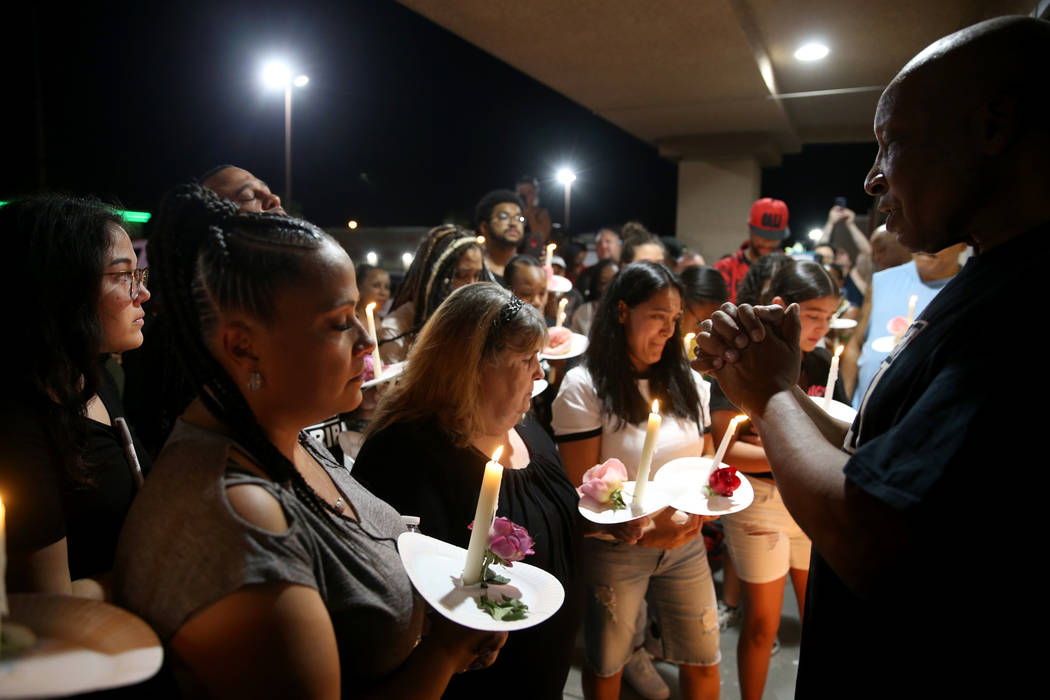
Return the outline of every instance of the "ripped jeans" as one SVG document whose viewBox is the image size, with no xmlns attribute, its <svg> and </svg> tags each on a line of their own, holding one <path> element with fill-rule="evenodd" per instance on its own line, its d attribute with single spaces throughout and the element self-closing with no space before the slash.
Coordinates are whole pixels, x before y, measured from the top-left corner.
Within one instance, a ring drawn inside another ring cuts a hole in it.
<svg viewBox="0 0 1050 700">
<path fill-rule="evenodd" d="M 656 624 L 647 642 L 650 651 L 658 657 L 673 663 L 706 666 L 718 664 L 720 660 L 719 637 L 715 591 L 702 536 L 672 550 L 668 550 L 589 539 L 584 540 L 584 577 L 587 593 L 584 628 L 587 662 L 599 677 L 611 676 L 621 669 L 634 651 L 637 618 L 644 601 L 648 600 L 649 616 Z"/>
</svg>

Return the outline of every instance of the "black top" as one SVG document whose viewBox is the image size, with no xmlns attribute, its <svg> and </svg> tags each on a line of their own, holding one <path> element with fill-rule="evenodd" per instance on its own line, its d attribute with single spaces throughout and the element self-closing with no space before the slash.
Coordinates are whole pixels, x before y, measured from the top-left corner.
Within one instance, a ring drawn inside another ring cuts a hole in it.
<svg viewBox="0 0 1050 700">
<path fill-rule="evenodd" d="M 1048 492 L 1045 445 L 1038 437 L 1050 380 L 1045 368 L 1045 342 L 1034 329 L 1043 326 L 1037 305 L 1044 293 L 1045 266 L 1050 247 L 1050 227 L 1044 226 L 972 258 L 918 317 L 871 384 L 845 445 L 853 453 L 844 470 L 848 482 L 889 508 L 912 535 L 897 545 L 894 563 L 871 574 L 878 579 L 865 599 L 853 592 L 819 554 L 816 537 L 807 594 L 796 697 L 1022 697 L 1043 682 L 1042 646 L 1030 644 L 1031 629 L 1045 629 L 1047 617 L 1037 589 L 1025 590 L 1020 599 L 1024 614 L 995 615 L 995 584 L 983 571 L 986 563 L 999 561 L 1028 580 L 1045 548 L 1045 517 L 1041 508 Z M 986 641 L 972 652 L 960 648 L 959 642 L 978 634 Z M 1011 668 L 1011 673 L 994 673 L 995 668 Z"/>
<path fill-rule="evenodd" d="M 530 417 L 516 428 L 531 455 L 526 469 L 504 469 L 497 513 L 526 528 L 535 541 L 534 552 L 525 562 L 550 572 L 565 586 L 566 600 L 558 614 L 538 626 L 512 633 L 494 665 L 488 669 L 454 676 L 444 697 L 483 697 L 511 684 L 514 697 L 560 698 L 571 662 L 581 607 L 581 590 L 575 579 L 575 557 L 578 546 L 577 495 L 565 472 L 556 448 L 546 432 Z M 457 448 L 433 421 L 390 425 L 366 440 L 353 466 L 353 477 L 404 515 L 419 515 L 421 533 L 466 548 L 487 457 L 473 447 Z"/>
<path fill-rule="evenodd" d="M 35 413 L 10 410 L 0 420 L 0 490 L 7 508 L 7 546 L 12 551 L 28 552 L 45 547 L 66 537 L 71 578 L 76 579 L 111 571 L 118 535 L 136 491 L 119 428 L 83 418 L 86 435 L 84 459 L 92 484 L 69 485 L 43 418 Z M 112 419 L 125 416 L 112 377 L 102 368 L 98 394 Z M 150 464 L 149 455 L 136 440 L 136 451 L 143 470 L 148 471 Z"/>
<path fill-rule="evenodd" d="M 798 384 L 808 396 L 823 396 L 826 388 L 825 384 L 830 367 L 831 355 L 825 348 L 817 347 L 812 352 L 802 352 L 802 366 Z M 739 413 L 739 409 L 733 405 L 721 390 L 716 379 L 706 375 L 711 384 L 710 411 L 727 410 Z M 833 399 L 848 405 L 849 400 L 845 393 L 842 381 L 837 381 L 834 390 Z M 751 422 L 747 421 L 739 430 L 741 435 L 756 434 Z M 774 479 L 772 471 L 762 473 L 748 473 L 752 478 Z"/>
</svg>

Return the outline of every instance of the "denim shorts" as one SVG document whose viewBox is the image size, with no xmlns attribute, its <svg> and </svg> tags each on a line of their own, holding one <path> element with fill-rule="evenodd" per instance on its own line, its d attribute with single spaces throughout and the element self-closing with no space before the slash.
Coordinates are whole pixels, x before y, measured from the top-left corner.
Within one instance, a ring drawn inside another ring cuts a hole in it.
<svg viewBox="0 0 1050 700">
<path fill-rule="evenodd" d="M 740 512 L 722 517 L 729 552 L 740 580 L 750 583 L 768 583 L 785 576 L 790 569 L 809 570 L 811 542 L 788 512 L 775 485 L 768 480 L 749 478 L 755 493 L 755 499 L 751 506 Z"/>
<path fill-rule="evenodd" d="M 584 543 L 584 575 L 587 591 L 584 631 L 587 661 L 598 676 L 609 677 L 622 668 L 634 651 L 634 641 L 639 613 L 646 600 L 654 626 L 647 640 L 648 649 L 660 658 L 676 664 L 707 666 L 718 664 L 720 659 L 716 597 L 703 539 L 699 537 L 677 548 L 668 550 L 588 539 Z"/>
</svg>

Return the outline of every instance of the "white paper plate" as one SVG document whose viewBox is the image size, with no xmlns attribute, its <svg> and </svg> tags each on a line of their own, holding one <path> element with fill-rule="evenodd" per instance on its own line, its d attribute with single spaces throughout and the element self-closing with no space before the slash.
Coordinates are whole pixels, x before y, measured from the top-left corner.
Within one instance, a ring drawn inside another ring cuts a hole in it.
<svg viewBox="0 0 1050 700">
<path fill-rule="evenodd" d="M 129 685 L 151 678 L 162 667 L 163 651 L 157 636 L 145 622 L 131 613 L 108 603 L 75 597 L 44 594 L 10 594 L 9 599 L 11 614 L 5 619 L 28 626 L 38 637 L 35 646 L 12 658 L 0 659 L 0 698 L 22 698 L 64 696 Z"/>
<path fill-rule="evenodd" d="M 570 348 L 566 353 L 554 355 L 546 354 L 541 351 L 539 357 L 542 360 L 561 360 L 576 357 L 583 354 L 586 350 L 588 346 L 588 337 L 577 333 L 572 333 Z"/>
<path fill-rule="evenodd" d="M 742 483 L 730 497 L 718 496 L 709 496 L 706 488 L 715 466 L 712 459 L 704 457 L 687 457 L 673 460 L 660 467 L 655 476 L 656 481 L 671 494 L 670 505 L 679 510 L 689 513 L 701 515 L 724 515 L 738 512 L 750 506 L 754 499 L 754 491 L 749 481 L 738 471 Z M 729 466 L 721 462 L 722 467 Z"/>
<path fill-rule="evenodd" d="M 478 630 L 497 631 L 512 631 L 532 627 L 546 620 L 558 611 L 564 600 L 564 591 L 559 581 L 546 571 L 522 562 L 516 562 L 510 569 L 497 565 L 494 570 L 510 579 L 510 583 L 503 585 L 490 584 L 486 592 L 478 586 L 465 587 L 459 582 L 468 551 L 449 543 L 414 532 L 405 532 L 398 537 L 398 549 L 408 575 L 416 589 L 431 606 L 445 617 L 463 626 Z M 523 620 L 499 621 L 477 607 L 475 600 L 484 593 L 494 598 L 498 594 L 521 599 L 529 608 Z"/>
<path fill-rule="evenodd" d="M 857 411 L 851 406 L 833 399 L 830 407 L 827 411 L 831 416 L 837 419 L 848 423 L 852 423 L 856 417 Z M 815 402 L 819 407 L 824 408 L 824 397 L 810 396 L 809 398 Z"/>
<path fill-rule="evenodd" d="M 895 348 L 895 336 L 883 336 L 875 339 L 872 343 L 872 348 L 878 352 L 885 353 L 890 353 Z"/>
<path fill-rule="evenodd" d="M 534 382 L 531 396 L 534 398 L 540 394 L 547 389 L 548 385 L 548 381 L 545 379 L 534 380 Z"/>
<path fill-rule="evenodd" d="M 627 507 L 622 509 L 616 510 L 609 508 L 598 509 L 584 504 L 591 499 L 581 499 L 577 509 L 583 517 L 593 522 L 606 525 L 622 523 L 637 519 L 657 512 L 668 506 L 670 502 L 670 494 L 656 480 L 650 480 L 646 490 L 644 507 L 637 509 L 633 508 L 633 500 L 635 481 L 623 481 L 623 499 Z"/>
<path fill-rule="evenodd" d="M 836 318 L 831 320 L 830 325 L 830 329 L 835 330 L 851 329 L 857 327 L 857 321 L 854 319 Z"/>
<path fill-rule="evenodd" d="M 569 291 L 574 287 L 572 281 L 565 277 L 559 275 L 555 275 L 548 281 L 547 288 L 548 292 L 565 293 Z"/>
<path fill-rule="evenodd" d="M 384 366 L 383 371 L 383 376 L 378 379 L 372 379 L 362 384 L 362 389 L 366 389 L 371 387 L 388 381 L 396 377 L 401 374 L 407 365 L 407 360 L 401 362 Z"/>
</svg>

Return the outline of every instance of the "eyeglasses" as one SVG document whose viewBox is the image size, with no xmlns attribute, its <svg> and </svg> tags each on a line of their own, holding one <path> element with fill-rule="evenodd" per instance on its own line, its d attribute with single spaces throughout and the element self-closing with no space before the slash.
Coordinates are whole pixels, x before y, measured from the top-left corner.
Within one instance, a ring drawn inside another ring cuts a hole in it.
<svg viewBox="0 0 1050 700">
<path fill-rule="evenodd" d="M 506 221 L 509 219 L 515 221 L 519 223 L 524 224 L 526 220 L 525 217 L 520 215 L 516 216 L 512 216 L 506 212 L 500 211 L 502 212 L 495 213 L 492 218 L 497 219 L 501 221 Z"/>
<path fill-rule="evenodd" d="M 105 273 L 101 276 L 108 277 L 116 277 L 119 283 L 127 283 L 129 286 L 129 295 L 132 300 L 135 300 L 139 294 L 142 287 L 147 284 L 149 273 L 149 268 L 142 268 L 133 270 Z"/>
</svg>

